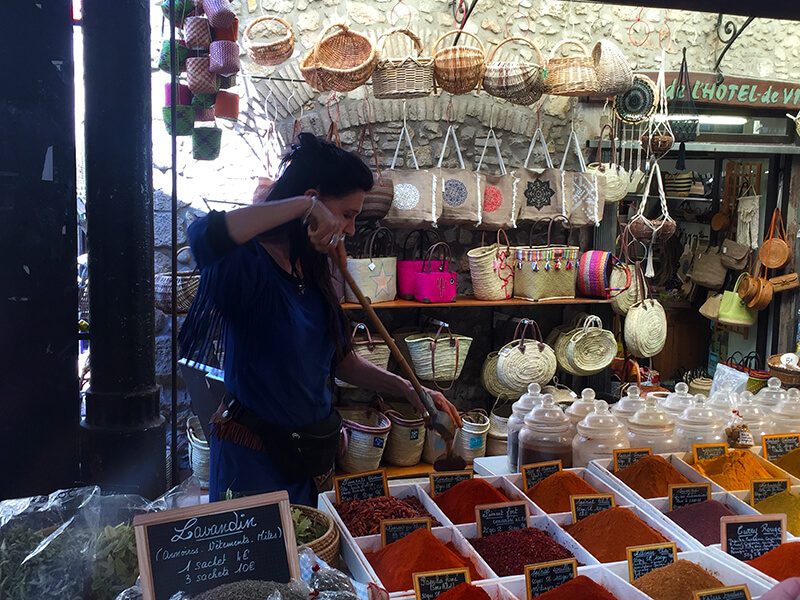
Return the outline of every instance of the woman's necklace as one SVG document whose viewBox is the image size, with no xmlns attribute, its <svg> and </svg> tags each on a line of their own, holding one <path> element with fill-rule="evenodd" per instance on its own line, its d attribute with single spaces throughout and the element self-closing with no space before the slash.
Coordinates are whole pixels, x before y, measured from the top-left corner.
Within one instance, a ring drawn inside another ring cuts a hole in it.
<svg viewBox="0 0 800 600">
<path fill-rule="evenodd" d="M 293 263 L 291 273 L 292 277 L 299 295 L 303 295 L 305 291 L 305 283 L 303 279 L 300 275 L 297 268 Z"/>
<path fill-rule="evenodd" d="M 296 263 L 293 263 L 279 250 L 262 242 L 262 244 L 272 259 L 276 266 L 289 276 L 299 295 L 303 295 L 306 289 L 305 281 L 300 272 Z"/>
</svg>

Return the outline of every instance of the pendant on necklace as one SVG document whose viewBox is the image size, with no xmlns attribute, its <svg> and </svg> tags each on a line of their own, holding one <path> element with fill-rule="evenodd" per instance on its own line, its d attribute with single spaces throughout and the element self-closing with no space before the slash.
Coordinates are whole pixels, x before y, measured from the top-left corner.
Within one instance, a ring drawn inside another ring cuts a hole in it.
<svg viewBox="0 0 800 600">
<path fill-rule="evenodd" d="M 303 295 L 305 290 L 305 288 L 304 284 L 298 284 L 297 287 L 298 294 Z"/>
</svg>

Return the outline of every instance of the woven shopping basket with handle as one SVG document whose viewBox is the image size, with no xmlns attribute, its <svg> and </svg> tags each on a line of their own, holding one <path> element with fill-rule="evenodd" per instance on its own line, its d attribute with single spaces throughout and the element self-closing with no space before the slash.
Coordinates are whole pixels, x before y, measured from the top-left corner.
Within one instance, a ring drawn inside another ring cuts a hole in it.
<svg viewBox="0 0 800 600">
<path fill-rule="evenodd" d="M 482 80 L 485 69 L 485 51 L 483 45 L 477 36 L 465 31 L 453 30 L 442 35 L 433 46 L 434 72 L 436 83 L 444 90 L 454 95 L 465 94 L 476 89 Z M 477 46 L 449 46 L 440 48 L 441 43 L 449 37 L 459 34 L 472 40 Z"/>
<path fill-rule="evenodd" d="M 493 49 L 488 58 L 486 70 L 483 81 L 483 87 L 490 95 L 507 100 L 514 104 L 525 106 L 530 106 L 541 98 L 543 90 L 543 72 L 545 60 L 537 45 L 523 37 L 511 37 L 504 40 Z M 494 61 L 495 57 L 503 46 L 515 42 L 526 45 L 534 51 L 536 56 L 536 61 L 505 60 Z"/>
<path fill-rule="evenodd" d="M 276 66 L 286 61 L 292 56 L 295 46 L 295 36 L 291 25 L 282 18 L 271 16 L 262 16 L 251 21 L 246 27 L 243 33 L 243 40 L 249 56 L 256 64 L 263 66 Z"/>
<path fill-rule="evenodd" d="M 310 85 L 319 91 L 327 91 L 348 92 L 364 85 L 373 74 L 377 61 L 375 49 L 367 37 L 352 30 L 344 24 L 334 24 L 326 29 L 317 43 L 302 61 L 300 69 L 303 76 Z"/>
<path fill-rule="evenodd" d="M 590 96 L 597 95 L 599 87 L 594 61 L 588 50 L 579 40 L 568 38 L 557 43 L 553 48 L 547 64 L 547 72 L 544 82 L 546 93 L 563 96 Z M 571 46 L 578 49 L 578 53 L 571 56 L 560 56 L 556 54 L 565 46 Z"/>
<path fill-rule="evenodd" d="M 378 58 L 377 65 L 372 77 L 374 97 L 380 99 L 409 99 L 425 97 L 432 93 L 434 84 L 433 58 L 429 56 L 423 56 L 423 46 L 419 36 L 407 29 L 396 29 L 380 36 L 378 43 Z M 404 36 L 411 40 L 413 49 L 410 53 L 402 57 L 389 56 L 385 49 L 387 39 L 392 36 Z"/>
</svg>

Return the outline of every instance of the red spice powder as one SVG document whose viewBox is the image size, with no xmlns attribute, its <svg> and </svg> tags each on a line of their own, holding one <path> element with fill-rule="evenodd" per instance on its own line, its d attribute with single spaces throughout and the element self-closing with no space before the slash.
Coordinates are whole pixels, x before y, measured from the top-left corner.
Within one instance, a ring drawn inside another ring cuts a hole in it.
<svg viewBox="0 0 800 600">
<path fill-rule="evenodd" d="M 794 542 L 789 542 L 781 545 L 758 558 L 746 562 L 763 573 L 781 581 L 794 577 L 800 576 L 800 543 Z"/>
<path fill-rule="evenodd" d="M 570 495 L 585 495 L 599 493 L 582 478 L 574 473 L 562 470 L 547 477 L 528 490 L 527 496 L 547 513 L 571 512 Z"/>
<path fill-rule="evenodd" d="M 487 592 L 481 588 L 467 583 L 463 583 L 438 596 L 436 600 L 491 600 L 491 599 Z"/>
<path fill-rule="evenodd" d="M 524 574 L 525 565 L 535 564 L 568 558 L 572 558 L 573 554 L 558 543 L 546 532 L 532 528 L 499 533 L 480 538 L 471 539 L 470 542 L 496 574 L 502 577 Z"/>
<path fill-rule="evenodd" d="M 510 501 L 503 493 L 484 480 L 478 478 L 463 481 L 441 494 L 436 496 L 434 500 L 447 517 L 455 524 L 475 523 L 475 507 L 480 505 L 506 502 Z"/>
<path fill-rule="evenodd" d="M 470 560 L 459 555 L 452 546 L 445 544 L 426 529 L 420 529 L 374 553 L 366 553 L 366 557 L 372 566 L 387 592 L 401 592 L 413 589 L 413 573 L 461 568 L 469 568 L 471 578 L 477 580 L 481 577 Z"/>
<path fill-rule="evenodd" d="M 536 597 L 537 600 L 618 600 L 614 595 L 588 577 L 581 575 L 558 587 Z"/>
<path fill-rule="evenodd" d="M 627 560 L 627 547 L 632 546 L 655 544 L 669 541 L 657 531 L 649 526 L 628 508 L 614 507 L 595 514 L 565 528 L 568 533 L 602 563 Z"/>
</svg>

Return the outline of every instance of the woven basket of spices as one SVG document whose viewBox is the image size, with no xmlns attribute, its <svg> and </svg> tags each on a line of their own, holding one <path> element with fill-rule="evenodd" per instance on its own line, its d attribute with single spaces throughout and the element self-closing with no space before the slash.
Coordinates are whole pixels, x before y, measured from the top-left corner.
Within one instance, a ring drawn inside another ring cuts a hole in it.
<svg viewBox="0 0 800 600">
<path fill-rule="evenodd" d="M 488 58 L 486 70 L 483 80 L 483 87 L 490 95 L 507 100 L 515 105 L 530 106 L 541 98 L 543 90 L 543 72 L 545 60 L 537 45 L 523 37 L 511 37 L 504 40 L 493 49 Z M 515 42 L 526 46 L 535 53 L 536 59 L 531 61 L 509 60 L 494 60 L 500 50 L 504 45 Z"/>
<path fill-rule="evenodd" d="M 791 387 L 796 387 L 800 386 L 800 369 L 794 369 L 784 366 L 781 361 L 781 354 L 776 354 L 769 357 L 767 364 L 769 369 L 770 375 L 778 378 L 784 386 Z"/>
<path fill-rule="evenodd" d="M 318 557 L 330 565 L 335 565 L 338 561 L 340 546 L 340 533 L 333 520 L 330 516 L 319 510 L 303 505 L 291 505 L 292 510 L 300 511 L 299 513 L 321 529 L 324 527 L 324 533 L 318 538 L 308 543 L 304 544 L 298 546 L 298 551 L 308 548 L 314 552 Z"/>
<path fill-rule="evenodd" d="M 423 46 L 419 36 L 407 29 L 395 29 L 381 36 L 378 42 L 378 59 L 375 71 L 372 77 L 374 97 L 380 99 L 409 99 L 425 97 L 432 93 L 434 83 L 433 58 L 429 56 L 423 56 Z M 389 56 L 385 48 L 388 37 L 401 35 L 410 39 L 412 44 L 412 51 L 405 56 Z"/>
<path fill-rule="evenodd" d="M 381 461 L 391 427 L 391 422 L 383 413 L 371 408 L 364 408 L 339 408 L 342 419 L 342 442 L 338 462 L 340 468 L 346 473 L 357 473 L 377 469 Z"/>
<path fill-rule="evenodd" d="M 483 45 L 478 37 L 466 31 L 452 30 L 442 35 L 435 43 L 433 49 L 434 71 L 436 82 L 443 90 L 455 95 L 466 94 L 476 89 L 482 80 L 485 69 L 485 51 Z M 471 39 L 476 46 L 449 46 L 440 48 L 441 44 L 448 38 L 455 35 L 461 35 Z"/>
<path fill-rule="evenodd" d="M 249 56 L 256 64 L 263 66 L 276 66 L 286 61 L 292 56 L 295 45 L 295 37 L 291 25 L 282 18 L 271 16 L 264 16 L 255 19 L 248 24 L 243 33 L 243 40 Z"/>
</svg>

